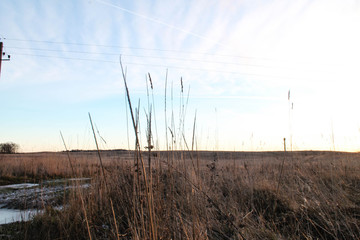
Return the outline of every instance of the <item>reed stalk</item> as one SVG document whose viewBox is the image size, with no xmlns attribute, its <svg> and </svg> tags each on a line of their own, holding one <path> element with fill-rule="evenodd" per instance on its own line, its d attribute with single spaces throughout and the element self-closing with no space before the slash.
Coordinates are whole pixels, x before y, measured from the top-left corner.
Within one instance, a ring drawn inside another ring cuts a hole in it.
<svg viewBox="0 0 360 240">
<path fill-rule="evenodd" d="M 152 239 L 156 240 L 157 238 L 155 226 L 154 222 L 154 218 L 155 214 L 153 210 L 152 197 L 152 192 L 150 192 L 150 188 L 148 182 L 147 176 L 143 159 L 141 151 L 139 138 L 138 136 L 137 127 L 136 125 L 131 103 L 129 91 L 125 74 L 121 59 L 121 55 L 120 57 L 120 64 L 124 83 L 128 102 L 130 110 L 130 114 L 132 119 L 135 135 L 136 143 L 136 150 L 139 156 L 141 163 L 143 176 L 146 190 L 146 197 L 147 201 L 150 224 L 151 235 L 150 239 Z"/>
<path fill-rule="evenodd" d="M 88 113 L 92 129 L 95 142 L 99 159 L 101 169 L 104 181 L 106 193 L 108 194 L 111 207 L 112 214 L 116 232 L 116 238 L 119 240 L 119 233 L 117 224 L 116 217 L 115 213 L 112 199 L 110 195 L 110 191 L 109 189 L 107 180 L 104 168 L 100 151 L 98 144 L 98 143 L 92 120 L 91 115 L 92 114 Z"/>
<path fill-rule="evenodd" d="M 85 206 L 85 205 L 82 193 L 80 189 L 81 188 L 77 188 L 79 189 L 79 194 L 81 202 L 81 204 L 85 219 L 88 233 L 89 239 L 92 240 L 92 237 L 89 223 L 87 213 Z M 71 159 L 70 154 L 67 147 L 63 136 L 61 131 L 60 130 L 60 135 L 66 151 L 68 160 L 71 168 L 72 174 L 72 175 L 75 179 L 77 177 L 75 173 L 73 165 Z M 76 183 L 77 187 L 79 187 L 78 184 L 77 180 Z"/>
</svg>

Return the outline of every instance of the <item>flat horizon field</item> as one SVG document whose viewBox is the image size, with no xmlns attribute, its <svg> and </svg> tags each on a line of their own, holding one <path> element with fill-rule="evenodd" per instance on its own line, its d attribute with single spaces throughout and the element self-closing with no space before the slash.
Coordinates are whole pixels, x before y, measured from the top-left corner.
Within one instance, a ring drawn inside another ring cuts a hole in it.
<svg viewBox="0 0 360 240">
<path fill-rule="evenodd" d="M 100 151 L 100 158 L 97 151 L 82 151 L 5 154 L 0 154 L 0 205 L 7 214 L 20 211 L 37 213 L 30 218 L 21 217 L 19 222 L 0 225 L 0 236 L 6 239 L 157 239 L 329 239 L 356 239 L 360 237 L 360 154 L 327 151 L 279 152 L 245 152 L 183 151 L 149 152 L 139 151 L 115 150 L 111 151 Z"/>
</svg>

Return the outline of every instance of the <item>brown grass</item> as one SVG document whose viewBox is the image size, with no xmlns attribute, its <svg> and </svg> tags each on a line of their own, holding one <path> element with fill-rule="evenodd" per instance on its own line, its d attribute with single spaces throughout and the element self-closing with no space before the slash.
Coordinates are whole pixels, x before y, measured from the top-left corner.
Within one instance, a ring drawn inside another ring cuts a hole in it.
<svg viewBox="0 0 360 240">
<path fill-rule="evenodd" d="M 109 198 L 113 202 L 120 239 L 152 239 L 154 228 L 158 239 L 360 239 L 360 163 L 358 154 L 327 152 L 301 152 L 287 153 L 278 194 L 276 194 L 281 166 L 284 153 L 186 152 L 160 152 L 153 160 L 151 193 L 153 204 L 153 227 L 151 225 L 146 194 L 148 190 L 141 177 L 142 172 L 129 157 L 134 157 L 135 152 L 103 152 L 104 169 L 108 177 L 108 192 L 100 176 L 100 168 L 95 152 L 69 153 L 79 176 L 91 176 L 93 185 L 89 190 L 80 189 L 74 190 L 66 201 L 66 207 L 61 211 L 54 210 L 49 206 L 44 214 L 38 216 L 32 221 L 21 225 L 17 239 L 90 239 L 79 193 L 83 196 L 92 239 L 112 239 L 117 238 Z M 38 178 L 53 176 L 69 176 L 71 170 L 65 153 L 41 153 L 33 154 L 2 155 L 0 162 L 1 177 L 34 176 Z M 197 170 L 191 156 L 198 155 L 200 170 Z M 174 165 L 168 166 L 167 155 L 174 156 Z"/>
<path fill-rule="evenodd" d="M 13 183 L 15 181 L 21 181 L 19 182 L 29 181 L 28 182 L 41 180 L 58 178 L 71 177 L 73 176 L 72 170 L 68 161 L 68 157 L 66 152 L 61 153 L 47 152 L 43 152 L 41 153 L 30 153 L 8 154 L 0 154 L 0 184 L 4 185 L 7 182 Z M 96 175 L 99 171 L 98 159 L 96 157 L 96 152 L 75 151 L 70 153 L 76 177 L 88 177 Z M 119 160 L 120 155 L 108 152 L 104 166 L 110 166 L 114 162 Z M 131 160 L 134 158 L 127 153 L 121 157 L 123 161 Z"/>
</svg>

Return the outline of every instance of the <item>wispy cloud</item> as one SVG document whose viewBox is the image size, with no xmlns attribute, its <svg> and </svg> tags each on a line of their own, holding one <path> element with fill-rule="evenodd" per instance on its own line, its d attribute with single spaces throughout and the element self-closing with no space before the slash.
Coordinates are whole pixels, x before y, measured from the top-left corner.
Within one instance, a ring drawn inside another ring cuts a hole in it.
<svg viewBox="0 0 360 240">
<path fill-rule="evenodd" d="M 250 136 L 255 133 L 251 141 L 262 138 L 268 147 L 276 145 L 272 143 L 288 134 L 288 104 L 286 94 L 289 88 L 293 91 L 294 112 L 294 134 L 299 137 L 299 149 L 312 138 L 321 140 L 320 133 L 328 130 L 318 130 L 332 119 L 337 133 L 346 137 L 360 120 L 360 116 L 353 111 L 355 103 L 360 101 L 357 83 L 359 78 L 360 32 L 358 25 L 360 21 L 360 4 L 355 1 L 276 1 L 192 1 L 188 2 L 178 1 L 118 1 L 104 0 L 64 2 L 5 0 L 1 7 L 3 13 L 0 17 L 0 34 L 8 38 L 5 42 L 6 51 L 13 55 L 11 61 L 3 64 L 0 82 L 0 89 L 5 97 L 7 92 L 16 92 L 17 99 L 28 99 L 27 108 L 30 103 L 46 109 L 44 101 L 58 107 L 62 104 L 83 104 L 85 110 L 97 102 L 109 104 L 110 100 L 122 98 L 123 87 L 118 60 L 121 53 L 126 68 L 130 89 L 136 98 L 146 93 L 146 75 L 149 71 L 153 78 L 158 106 L 163 106 L 165 71 L 169 70 L 168 85 L 174 92 L 174 99 L 179 97 L 180 78 L 183 77 L 186 88 L 190 87 L 191 99 L 199 110 L 199 119 L 211 119 L 215 107 L 229 118 L 218 117 L 222 131 L 220 141 L 235 140 L 238 135 L 244 135 L 240 142 L 245 142 L 244 146 L 249 146 Z M 225 126 L 237 125 L 237 131 L 232 131 Z M 111 126 L 116 127 L 115 122 L 103 131 L 111 131 Z M 346 118 L 353 119 L 348 125 Z M 340 125 L 353 126 L 349 129 Z"/>
</svg>

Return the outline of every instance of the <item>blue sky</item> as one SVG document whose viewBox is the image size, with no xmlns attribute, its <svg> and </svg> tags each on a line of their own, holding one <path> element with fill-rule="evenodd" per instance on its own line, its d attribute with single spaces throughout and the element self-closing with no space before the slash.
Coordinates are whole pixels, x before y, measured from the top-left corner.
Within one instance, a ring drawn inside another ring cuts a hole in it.
<svg viewBox="0 0 360 240">
<path fill-rule="evenodd" d="M 143 147 L 146 139 L 146 115 L 148 111 L 148 102 L 152 106 L 154 146 L 159 149 L 166 149 L 166 135 L 165 118 L 169 127 L 176 135 L 175 149 L 186 149 L 184 138 L 191 147 L 194 117 L 196 112 L 195 148 L 206 150 L 283 150 L 283 138 L 287 137 L 287 147 L 296 150 L 328 150 L 359 151 L 360 147 L 360 95 L 358 91 L 360 76 L 360 5 L 358 1 L 339 0 L 287 1 L 275 0 L 215 1 L 211 0 L 183 1 L 47 0 L 30 1 L 18 0 L 2 0 L 0 14 L 0 37 L 6 53 L 11 55 L 11 61 L 3 62 L 0 80 L 0 100 L 3 104 L 0 119 L 0 142 L 12 141 L 18 143 L 23 151 L 58 151 L 64 149 L 59 132 L 61 130 L 70 149 L 94 149 L 94 143 L 88 116 L 90 111 L 98 132 L 105 141 L 100 141 L 102 149 L 125 148 L 134 148 L 134 139 L 126 104 L 124 88 L 119 61 L 120 54 L 126 70 L 131 98 L 135 109 L 140 99 L 140 127 Z M 152 78 L 154 88 L 147 99 L 148 72 Z M 165 117 L 165 81 L 167 72 L 167 104 Z M 181 77 L 183 81 L 183 92 L 181 92 Z M 290 89 L 290 102 L 287 96 Z"/>
</svg>

